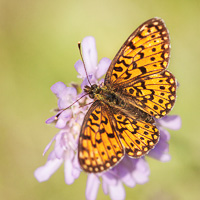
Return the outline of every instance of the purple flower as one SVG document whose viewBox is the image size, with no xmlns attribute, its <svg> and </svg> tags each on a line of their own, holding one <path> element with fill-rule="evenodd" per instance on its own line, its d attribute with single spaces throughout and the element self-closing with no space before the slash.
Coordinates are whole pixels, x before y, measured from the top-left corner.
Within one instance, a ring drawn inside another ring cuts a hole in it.
<svg viewBox="0 0 200 200">
<path fill-rule="evenodd" d="M 46 123 L 50 123 L 55 122 L 55 126 L 60 130 L 45 148 L 43 156 L 54 142 L 54 150 L 49 155 L 46 164 L 36 169 L 34 174 L 37 180 L 41 182 L 48 180 L 61 165 L 64 164 L 64 175 L 66 184 L 72 184 L 79 176 L 82 170 L 78 162 L 77 153 L 78 140 L 82 122 L 88 109 L 88 105 L 93 101 L 83 92 L 79 95 L 76 87 L 67 87 L 63 82 L 58 82 L 51 87 L 52 92 L 58 97 L 58 112 L 52 117 L 47 120 Z M 110 198 L 114 200 L 119 199 L 125 199 L 125 193 L 124 184 L 129 187 L 134 187 L 138 184 L 143 184 L 147 182 L 150 172 L 148 164 L 144 157 L 137 159 L 130 158 L 126 155 L 121 161 L 120 163 L 111 169 L 103 173 L 97 174 L 88 174 L 86 190 L 86 199 L 91 200 L 96 199 L 100 183 L 100 176 L 102 179 L 102 186 L 105 194 L 109 194 Z M 92 36 L 83 39 L 82 44 L 82 50 L 84 63 L 91 83 L 101 84 L 104 80 L 100 77 L 105 74 L 111 62 L 108 58 L 102 58 L 98 64 L 97 61 L 97 54 L 95 40 Z M 155 121 L 160 131 L 160 139 L 156 147 L 147 155 L 160 161 L 165 162 L 170 160 L 169 149 L 168 143 L 170 136 L 168 132 L 165 128 L 176 130 L 180 128 L 181 124 L 181 120 L 179 116 L 167 116 Z M 83 62 L 80 60 L 75 63 L 75 67 L 79 75 L 77 76 L 83 80 L 81 86 L 82 90 L 88 82 L 84 68 Z M 75 102 L 78 98 L 82 98 L 79 101 Z"/>
</svg>

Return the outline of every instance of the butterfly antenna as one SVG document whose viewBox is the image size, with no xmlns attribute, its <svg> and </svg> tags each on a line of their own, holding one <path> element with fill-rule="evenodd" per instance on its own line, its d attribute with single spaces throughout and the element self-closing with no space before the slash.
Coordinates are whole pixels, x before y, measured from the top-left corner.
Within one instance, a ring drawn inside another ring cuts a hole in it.
<svg viewBox="0 0 200 200">
<path fill-rule="evenodd" d="M 88 74 L 86 69 L 84 60 L 83 59 L 81 48 L 81 42 L 78 42 L 78 46 L 80 54 L 83 64 L 86 75 L 88 82 L 90 85 L 91 87 L 91 82 L 90 82 Z"/>
<path fill-rule="evenodd" d="M 87 93 L 85 94 L 79 98 L 69 106 L 67 108 L 63 109 L 62 110 L 62 111 L 55 116 L 55 120 L 57 120 L 61 113 L 72 106 L 73 105 L 81 99 L 87 95 L 89 95 Z"/>
<path fill-rule="evenodd" d="M 95 102 L 92 102 L 94 101 L 91 102 L 84 105 L 82 105 L 78 108 L 81 108 L 89 105 Z"/>
</svg>

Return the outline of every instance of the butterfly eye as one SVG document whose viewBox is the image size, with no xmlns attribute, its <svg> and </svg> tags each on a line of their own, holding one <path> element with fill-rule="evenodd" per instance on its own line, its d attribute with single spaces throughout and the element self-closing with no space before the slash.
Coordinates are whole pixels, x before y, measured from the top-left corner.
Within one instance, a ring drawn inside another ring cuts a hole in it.
<svg viewBox="0 0 200 200">
<path fill-rule="evenodd" d="M 84 89 L 85 92 L 87 93 L 91 90 L 89 86 L 86 85 Z"/>
<path fill-rule="evenodd" d="M 90 93 L 92 94 L 89 94 L 89 97 L 93 99 L 94 97 L 94 93 Z"/>
<path fill-rule="evenodd" d="M 94 83 L 91 87 L 92 90 L 97 88 L 97 85 L 95 84 Z"/>
<path fill-rule="evenodd" d="M 94 83 L 93 88 L 97 88 L 97 85 L 95 84 Z"/>
</svg>

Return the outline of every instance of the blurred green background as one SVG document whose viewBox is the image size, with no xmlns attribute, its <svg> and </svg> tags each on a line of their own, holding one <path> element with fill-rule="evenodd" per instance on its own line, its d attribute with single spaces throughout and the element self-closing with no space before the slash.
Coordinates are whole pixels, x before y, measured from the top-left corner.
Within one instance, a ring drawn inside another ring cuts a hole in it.
<svg viewBox="0 0 200 200">
<path fill-rule="evenodd" d="M 73 1 L 61 0 L 55 1 L 41 0 L 0 0 L 0 59 L 1 65 L 0 78 L 1 96 L 0 155 L 1 162 L 0 167 L 0 199 L 28 200 L 85 199 L 86 174 L 82 173 L 79 179 L 73 185 L 66 185 L 64 181 L 63 165 L 47 182 L 38 183 L 33 174 L 34 170 L 46 162 L 47 156 L 42 157 L 42 153 L 46 145 L 58 131 L 52 126 L 48 126 L 43 122 L 53 114 L 49 111 L 57 106 L 57 101 L 50 88 L 55 82 L 62 81 L 66 84 L 77 80 L 77 73 L 74 67 L 75 62 L 80 58 L 77 46 L 77 42 L 82 40 L 85 36 L 92 35 L 96 40 L 99 60 L 103 57 L 113 58 L 128 36 L 142 23 L 148 19 L 157 16 L 163 18 L 170 32 L 171 42 L 171 60 L 169 69 L 176 77 L 180 84 L 177 101 L 171 114 L 179 114 L 182 119 L 182 128 L 178 131 L 171 131 L 170 150 L 172 160 L 166 164 L 152 159 L 148 159 L 151 170 L 150 181 L 144 185 L 138 185 L 134 188 L 126 188 L 126 199 L 130 200 L 135 199 L 147 200 L 159 199 L 163 200 L 192 199 L 199 199 L 200 193 L 200 137 L 198 125 L 198 119 L 200 108 L 199 104 L 200 68 L 200 49 L 200 0 L 195 0 L 175 0 L 162 1 L 158 0 L 138 1 L 129 0 Z M 109 199 L 100 188 L 97 199 Z"/>
</svg>

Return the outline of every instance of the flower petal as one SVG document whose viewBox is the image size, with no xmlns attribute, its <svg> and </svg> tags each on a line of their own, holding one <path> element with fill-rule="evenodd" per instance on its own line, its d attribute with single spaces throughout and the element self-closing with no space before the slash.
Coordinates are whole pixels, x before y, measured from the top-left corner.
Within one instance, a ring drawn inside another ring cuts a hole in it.
<svg viewBox="0 0 200 200">
<path fill-rule="evenodd" d="M 79 176 L 81 171 L 81 169 L 79 163 L 77 154 L 76 154 L 73 161 L 73 169 L 72 173 L 76 180 Z"/>
<path fill-rule="evenodd" d="M 104 194 L 106 194 L 107 195 L 109 191 L 108 188 L 108 184 L 104 181 L 102 181 L 102 186 Z"/>
<path fill-rule="evenodd" d="M 55 121 L 56 119 L 56 115 L 53 116 L 49 118 L 44 122 L 47 124 L 49 124 Z"/>
<path fill-rule="evenodd" d="M 45 148 L 43 153 L 43 157 L 44 156 L 50 147 L 51 145 L 55 140 L 57 136 L 57 133 L 53 138 L 48 144 Z"/>
<path fill-rule="evenodd" d="M 55 159 L 53 160 L 48 160 L 45 165 L 40 167 L 35 170 L 34 175 L 36 179 L 40 182 L 47 181 L 58 168 L 59 168 L 63 161 L 63 159 Z"/>
<path fill-rule="evenodd" d="M 121 178 L 121 179 L 123 182 L 125 184 L 129 187 L 135 187 L 136 185 L 136 183 L 132 175 L 130 174 L 132 173 L 127 173 L 126 175 Z"/>
<path fill-rule="evenodd" d="M 64 170 L 65 180 L 66 184 L 72 184 L 74 182 L 75 178 L 73 175 L 73 167 L 72 158 L 74 155 L 73 151 L 68 151 L 67 154 L 70 154 L 65 157 L 64 166 Z"/>
<path fill-rule="evenodd" d="M 79 73 L 78 78 L 80 78 L 84 79 L 86 76 L 86 74 L 83 63 L 81 60 L 78 60 L 75 64 L 74 66 L 77 72 Z"/>
<path fill-rule="evenodd" d="M 105 75 L 111 63 L 111 60 L 108 58 L 105 57 L 101 59 L 97 67 L 98 67 L 95 73 L 95 75 L 97 79 L 104 75 L 104 73 Z"/>
<path fill-rule="evenodd" d="M 87 179 L 86 194 L 86 199 L 89 200 L 95 200 L 98 192 L 99 184 L 100 186 L 100 181 L 98 177 L 99 176 L 97 176 L 94 174 L 89 174 Z"/>
<path fill-rule="evenodd" d="M 146 159 L 141 158 L 136 160 L 134 161 L 136 161 L 135 166 L 135 170 L 133 170 L 132 174 L 137 184 L 143 184 L 147 182 L 149 180 L 148 177 L 150 175 L 150 171 L 148 163 L 144 160 Z"/>
<path fill-rule="evenodd" d="M 162 152 L 159 152 L 159 151 L 155 149 L 156 150 L 153 150 L 147 155 L 162 162 L 166 162 L 170 161 L 171 157 L 170 155 Z"/>
<path fill-rule="evenodd" d="M 82 42 L 82 51 L 83 57 L 85 64 L 86 69 L 88 74 L 94 74 L 95 70 L 96 72 L 97 62 L 97 58 L 96 43 L 94 37 L 90 36 L 86 37 L 85 37 Z"/>
<path fill-rule="evenodd" d="M 105 182 L 109 185 L 116 185 L 117 183 L 117 176 L 115 172 L 114 173 L 113 169 L 110 170 L 102 174 L 102 178 L 103 182 Z"/>
<path fill-rule="evenodd" d="M 118 177 L 118 179 L 119 179 L 124 182 L 127 186 L 132 187 L 133 187 L 137 184 L 136 183 L 133 177 L 131 172 L 135 169 L 135 163 L 134 165 L 132 161 L 133 159 L 127 156 L 125 156 L 122 160 L 114 169 L 116 169 L 116 173 Z"/>
<path fill-rule="evenodd" d="M 116 185 L 111 185 L 107 186 L 109 187 L 109 195 L 112 200 L 121 200 L 125 199 L 125 190 L 123 186 L 121 181 L 118 181 Z"/>
<path fill-rule="evenodd" d="M 62 142 L 63 136 L 65 133 L 66 132 L 60 131 L 57 135 L 55 144 L 54 149 L 55 157 L 59 159 L 61 159 L 63 156 L 65 148 L 62 146 Z"/>
<path fill-rule="evenodd" d="M 181 128 L 181 120 L 180 116 L 176 115 L 171 115 L 173 116 L 168 115 L 164 117 L 163 118 L 158 120 L 159 124 L 164 127 L 167 128 L 174 130 L 177 130 Z"/>
<path fill-rule="evenodd" d="M 77 97 L 77 90 L 73 87 L 67 87 L 63 90 L 62 94 L 60 94 L 58 101 L 58 105 L 60 109 L 64 109 L 71 105 L 76 99 Z"/>
<path fill-rule="evenodd" d="M 61 113 L 55 126 L 57 128 L 62 129 L 66 126 L 66 122 L 70 120 L 72 115 L 72 113 L 71 109 L 68 109 L 66 110 Z"/>
<path fill-rule="evenodd" d="M 58 82 L 54 84 L 51 88 L 52 92 L 59 98 L 61 97 L 63 92 L 67 87 L 63 82 Z"/>
<path fill-rule="evenodd" d="M 167 130 L 163 129 L 161 127 L 159 128 L 160 132 L 160 139 L 158 143 L 155 148 L 150 151 L 148 155 L 149 156 L 162 162 L 168 162 L 171 158 L 171 157 L 168 152 L 169 152 L 169 146 L 168 141 L 170 137 L 170 136 Z"/>
</svg>

